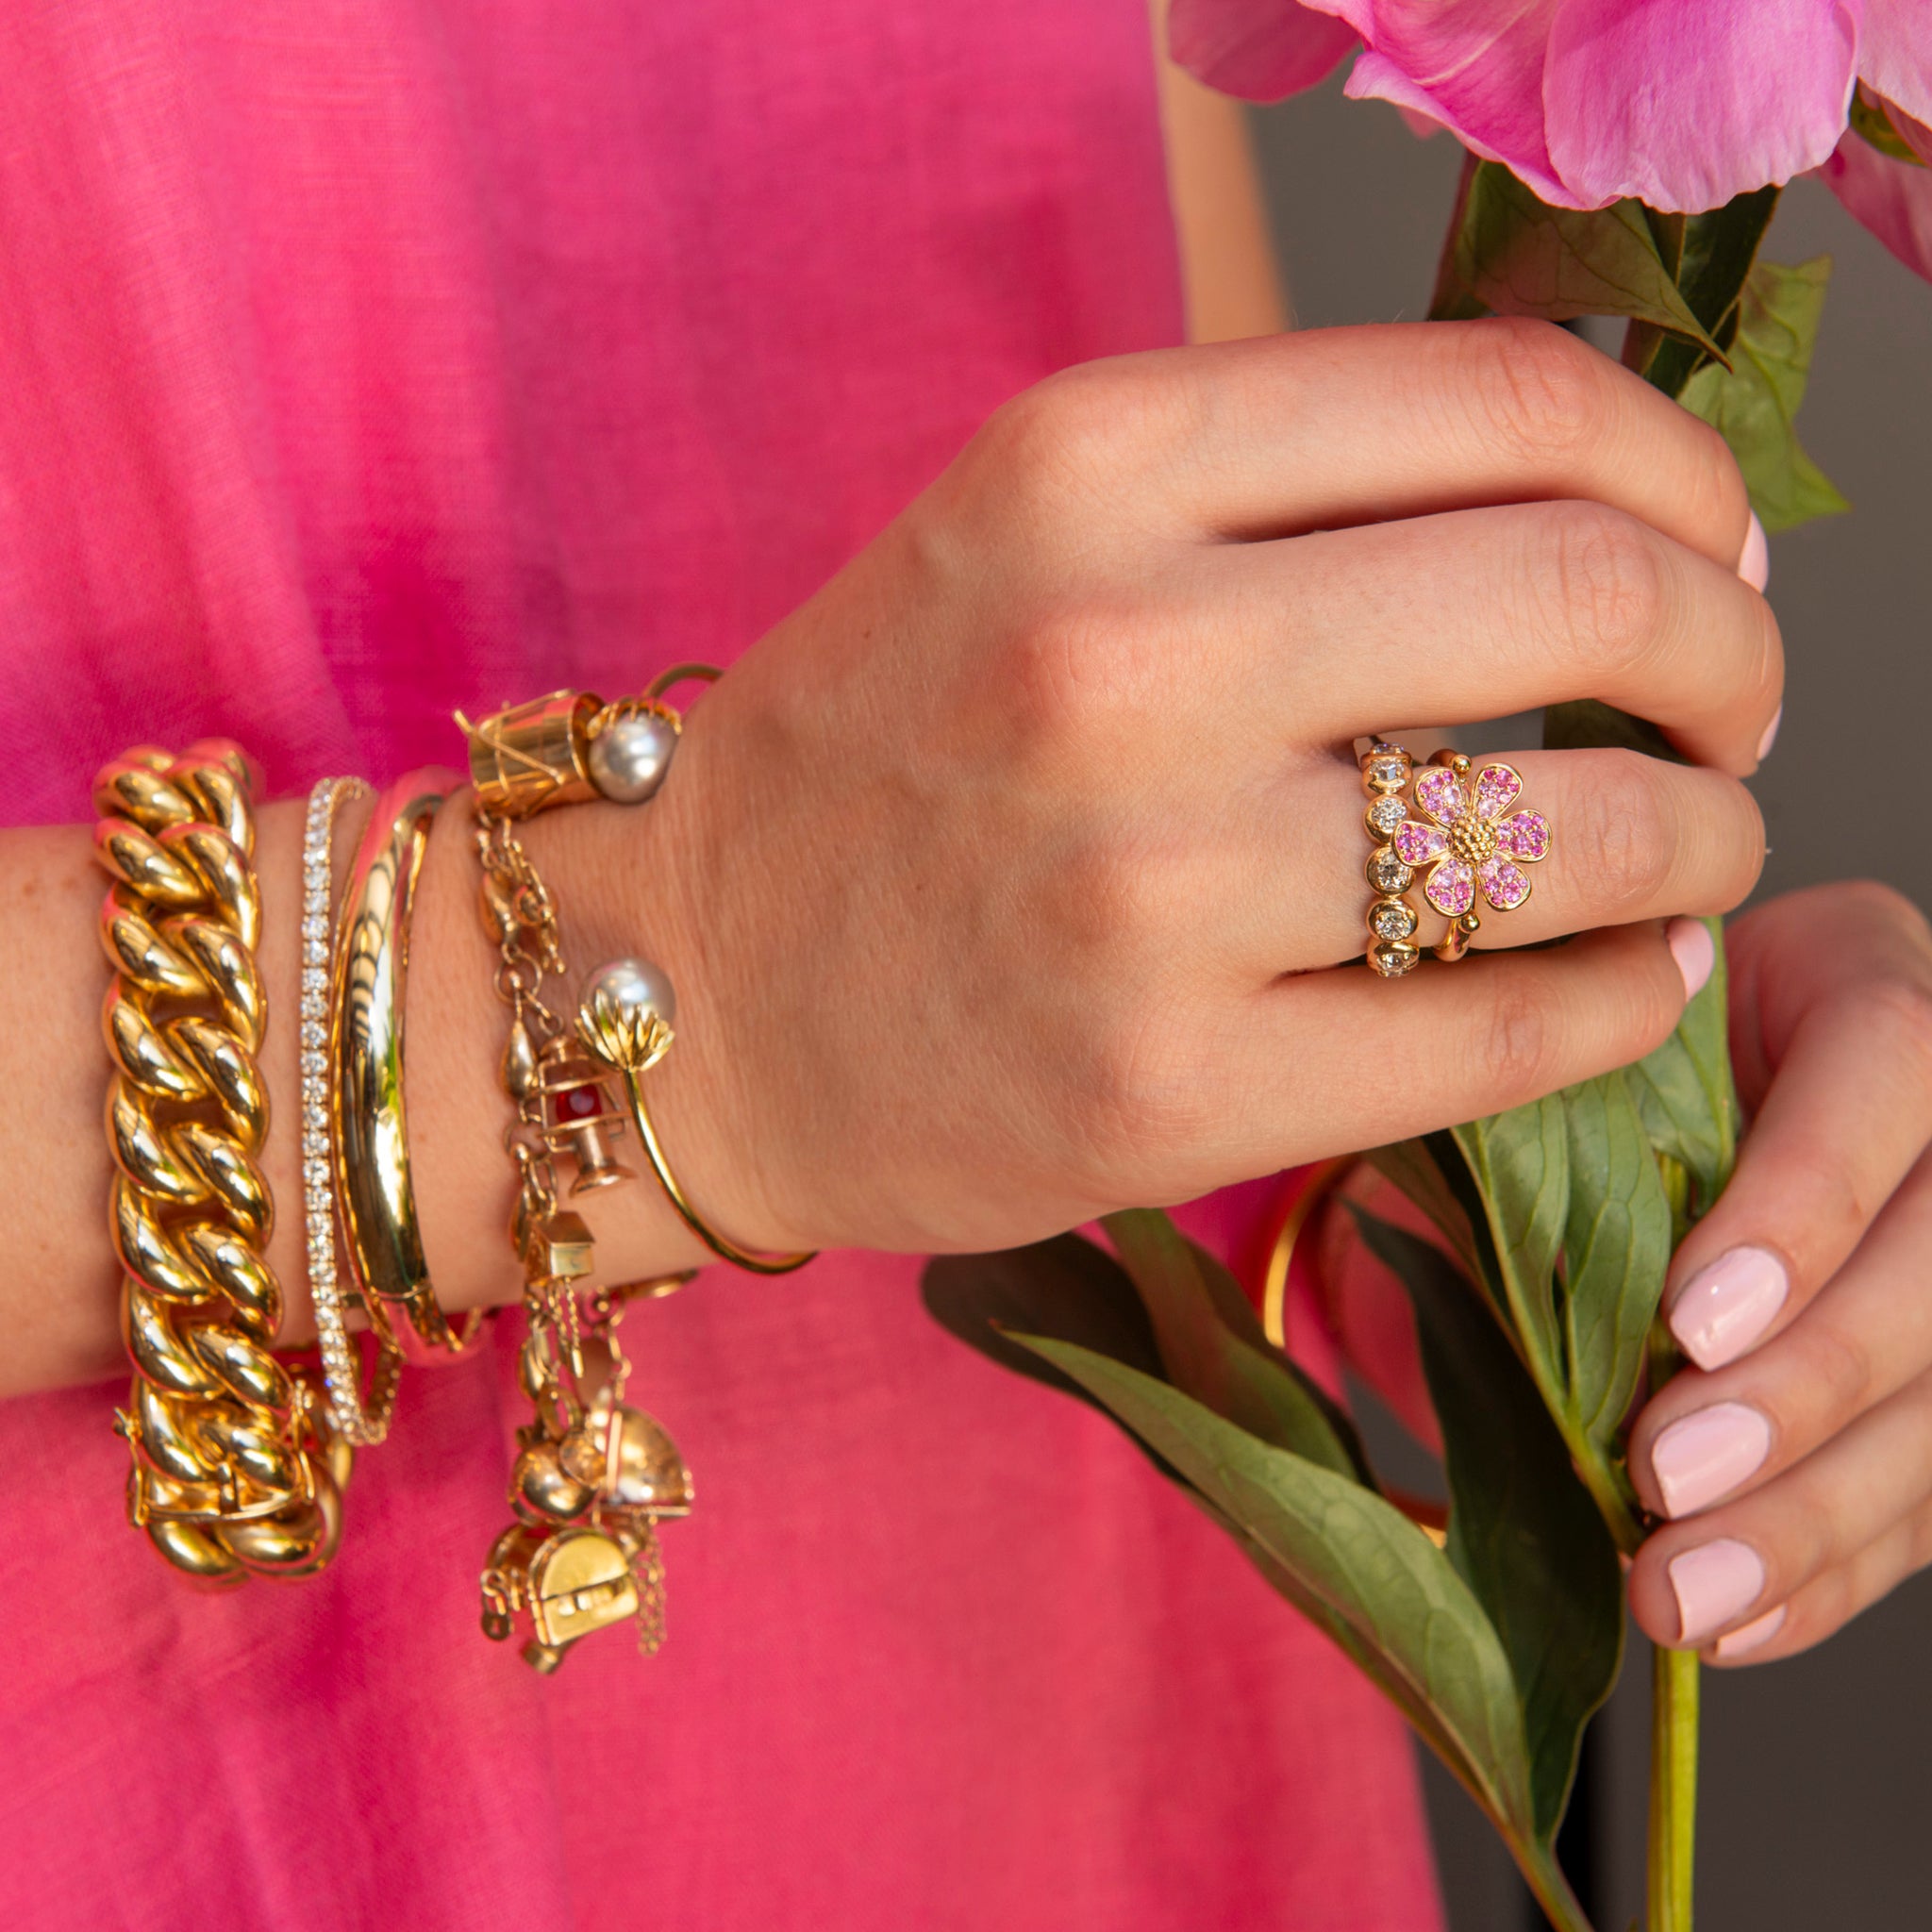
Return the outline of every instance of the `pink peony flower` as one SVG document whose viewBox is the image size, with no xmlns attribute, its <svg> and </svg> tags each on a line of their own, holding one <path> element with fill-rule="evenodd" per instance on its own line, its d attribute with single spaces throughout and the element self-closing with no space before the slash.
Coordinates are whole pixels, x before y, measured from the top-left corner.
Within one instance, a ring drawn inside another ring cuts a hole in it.
<svg viewBox="0 0 1932 1932">
<path fill-rule="evenodd" d="M 1848 134 L 1821 170 L 1821 175 L 1849 212 L 1906 265 L 1926 279 L 1932 279 L 1932 168 L 1884 155 L 1855 134 Z M 1916 151 L 1925 153 L 1924 127 L 1912 132 L 1900 128 Z"/>
<path fill-rule="evenodd" d="M 1523 790 L 1521 777 L 1510 765 L 1492 763 L 1480 768 L 1469 786 L 1450 768 L 1435 765 L 1416 774 L 1413 796 L 1426 818 L 1407 818 L 1394 832 L 1394 854 L 1409 868 L 1431 866 L 1424 894 L 1437 910 L 1452 920 L 1472 910 L 1478 883 L 1489 905 L 1499 910 L 1511 910 L 1528 899 L 1532 883 L 1516 861 L 1538 862 L 1547 855 L 1551 841 L 1550 828 L 1541 814 L 1525 809 L 1502 817 Z"/>
<path fill-rule="evenodd" d="M 1345 88 L 1352 98 L 1379 97 L 1451 128 L 1474 154 L 1503 162 L 1549 204 L 1592 209 L 1631 195 L 1663 210 L 1704 211 L 1739 193 L 1825 165 L 1840 148 L 1854 86 L 1860 80 L 1906 124 L 1932 124 L 1932 5 L 1925 0 L 1173 0 L 1174 56 L 1209 86 L 1252 99 L 1274 99 L 1319 82 L 1357 42 L 1364 47 Z"/>
</svg>

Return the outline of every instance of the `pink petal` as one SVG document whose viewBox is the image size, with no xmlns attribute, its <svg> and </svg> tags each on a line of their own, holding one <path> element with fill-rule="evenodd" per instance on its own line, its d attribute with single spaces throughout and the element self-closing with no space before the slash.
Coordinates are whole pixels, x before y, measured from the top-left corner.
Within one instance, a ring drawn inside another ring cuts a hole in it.
<svg viewBox="0 0 1932 1932">
<path fill-rule="evenodd" d="M 1470 865 L 1460 859 L 1446 859 L 1433 869 L 1424 884 L 1424 894 L 1430 904 L 1446 917 L 1455 918 L 1469 910 L 1474 903 L 1474 874 Z"/>
<path fill-rule="evenodd" d="M 1697 211 L 1717 208 L 1740 192 L 1785 180 L 1823 164 L 1845 129 L 1861 10 L 1847 0 L 1564 0 L 1552 22 L 1543 88 L 1548 161 L 1578 206 L 1601 206 L 1632 195 L 1659 209 Z"/>
<path fill-rule="evenodd" d="M 1312 11 L 1289 0 L 1174 0 L 1169 22 L 1169 50 L 1174 61 L 1209 87 L 1252 101 L 1275 101 L 1318 84 L 1357 43 L 1355 28 L 1323 11 Z"/>
<path fill-rule="evenodd" d="M 1920 0 L 1867 0 L 1858 51 L 1858 75 L 1868 87 L 1907 117 L 1922 124 L 1932 123 L 1932 11 Z M 1901 125 L 1900 130 L 1918 152 L 1924 153 L 1914 136 Z"/>
<path fill-rule="evenodd" d="M 1463 787 L 1454 772 L 1447 767 L 1432 766 L 1418 773 L 1413 783 L 1416 801 L 1429 815 L 1444 825 L 1451 824 L 1468 810 L 1468 801 Z"/>
<path fill-rule="evenodd" d="M 1520 794 L 1523 781 L 1514 769 L 1500 763 L 1480 768 L 1476 777 L 1474 809 L 1477 816 L 1485 820 L 1493 820 Z"/>
<path fill-rule="evenodd" d="M 1542 859 L 1550 849 L 1551 838 L 1548 824 L 1541 814 L 1526 809 L 1505 819 L 1495 826 L 1498 848 L 1504 854 L 1518 860 L 1531 862 Z"/>
<path fill-rule="evenodd" d="M 1845 208 L 1898 258 L 1921 276 L 1932 281 L 1932 169 L 1885 156 L 1857 135 L 1848 135 L 1819 173 Z"/>
<path fill-rule="evenodd" d="M 1932 124 L 1909 116 L 1896 102 L 1886 102 L 1886 107 L 1891 125 L 1923 162 L 1932 165 Z"/>
<path fill-rule="evenodd" d="M 1520 906 L 1531 893 L 1531 881 L 1510 859 L 1494 855 L 1481 863 L 1478 873 L 1484 894 L 1491 906 L 1499 910 L 1510 910 Z"/>
<path fill-rule="evenodd" d="M 1343 91 L 1352 98 L 1381 98 L 1450 127 L 1475 154 L 1503 161 L 1547 200 L 1575 207 L 1550 165 L 1544 132 L 1545 44 L 1561 0 L 1330 0 L 1330 4 L 1360 32 L 1368 50 L 1357 63 Z"/>
<path fill-rule="evenodd" d="M 1441 858 L 1448 850 L 1448 836 L 1442 829 L 1410 819 L 1397 828 L 1393 841 L 1396 854 L 1410 867 L 1419 867 Z"/>
</svg>

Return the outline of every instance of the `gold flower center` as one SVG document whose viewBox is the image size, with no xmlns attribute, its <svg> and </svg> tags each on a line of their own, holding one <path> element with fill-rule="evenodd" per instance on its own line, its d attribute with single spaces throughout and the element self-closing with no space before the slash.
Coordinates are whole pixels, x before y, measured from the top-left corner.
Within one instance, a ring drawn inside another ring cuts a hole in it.
<svg viewBox="0 0 1932 1932">
<path fill-rule="evenodd" d="M 1449 829 L 1450 848 L 1455 857 L 1472 865 L 1479 864 L 1495 853 L 1497 845 L 1495 831 L 1490 822 L 1467 813 Z"/>
</svg>

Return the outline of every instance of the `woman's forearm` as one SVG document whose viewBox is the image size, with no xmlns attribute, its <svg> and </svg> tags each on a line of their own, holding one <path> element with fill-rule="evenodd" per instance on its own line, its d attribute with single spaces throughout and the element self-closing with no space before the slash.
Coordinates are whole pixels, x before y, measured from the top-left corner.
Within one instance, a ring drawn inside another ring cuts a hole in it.
<svg viewBox="0 0 1932 1932">
<path fill-rule="evenodd" d="M 112 1376 L 125 1360 L 119 1335 L 119 1273 L 108 1224 L 110 1163 L 102 1120 L 108 1066 L 99 1021 L 108 972 L 96 934 L 107 878 L 93 863 L 90 827 L 64 826 L 0 832 L 0 896 L 13 908 L 14 997 L 0 1046 L 0 1391 L 11 1395 Z M 419 886 L 409 950 L 406 1084 L 411 1161 L 426 1254 L 439 1297 L 452 1310 L 512 1301 L 521 1282 L 506 1234 L 513 1186 L 501 1138 L 510 1111 L 495 1073 L 508 1018 L 491 988 L 496 956 L 476 914 L 477 874 L 465 793 L 440 815 Z M 260 809 L 256 858 L 264 916 L 258 959 L 270 1011 L 261 1059 L 273 1123 L 261 1160 L 277 1208 L 268 1256 L 286 1297 L 282 1342 L 302 1345 L 314 1337 L 303 1248 L 298 1122 L 298 934 L 304 803 L 295 798 Z M 575 910 L 587 936 L 624 928 L 622 912 L 602 906 L 603 849 L 628 831 L 615 808 L 586 810 L 589 824 L 533 825 L 526 841 L 557 890 L 569 942 Z M 689 1264 L 695 1248 L 645 1174 L 639 1184 L 602 1192 L 592 1216 L 603 1274 L 614 1280 Z M 366 800 L 340 812 L 336 846 L 339 883 L 369 809 Z M 600 960 L 573 957 L 574 979 Z"/>
</svg>

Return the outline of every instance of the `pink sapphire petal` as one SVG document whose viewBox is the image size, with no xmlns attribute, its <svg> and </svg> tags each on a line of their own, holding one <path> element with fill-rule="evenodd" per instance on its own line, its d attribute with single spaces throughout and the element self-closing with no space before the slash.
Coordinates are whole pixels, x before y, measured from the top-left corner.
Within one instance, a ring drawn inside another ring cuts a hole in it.
<svg viewBox="0 0 1932 1932">
<path fill-rule="evenodd" d="M 1418 868 L 1441 858 L 1448 849 L 1448 836 L 1442 829 L 1409 819 L 1397 828 L 1393 841 L 1394 848 L 1405 864 Z"/>
<path fill-rule="evenodd" d="M 1513 802 L 1522 790 L 1522 780 L 1512 768 L 1499 764 L 1482 767 L 1476 777 L 1474 808 L 1478 818 L 1493 820 Z"/>
<path fill-rule="evenodd" d="M 1479 873 L 1484 894 L 1491 906 L 1499 910 L 1510 910 L 1520 906 L 1530 894 L 1531 881 L 1510 859 L 1496 856 L 1483 861 Z"/>
<path fill-rule="evenodd" d="M 1455 918 L 1470 910 L 1474 898 L 1474 876 L 1471 866 L 1459 859 L 1447 859 L 1434 867 L 1425 883 L 1424 893 L 1429 903 L 1446 917 Z"/>
<path fill-rule="evenodd" d="M 1498 847 L 1502 853 L 1518 860 L 1527 862 L 1541 860 L 1550 849 L 1551 836 L 1547 822 L 1541 813 L 1525 809 L 1506 819 L 1495 826 Z"/>
<path fill-rule="evenodd" d="M 1417 774 L 1414 783 L 1415 797 L 1422 808 L 1442 824 L 1450 824 L 1464 814 L 1468 808 L 1466 793 L 1453 770 L 1441 766 L 1428 768 Z"/>
</svg>

